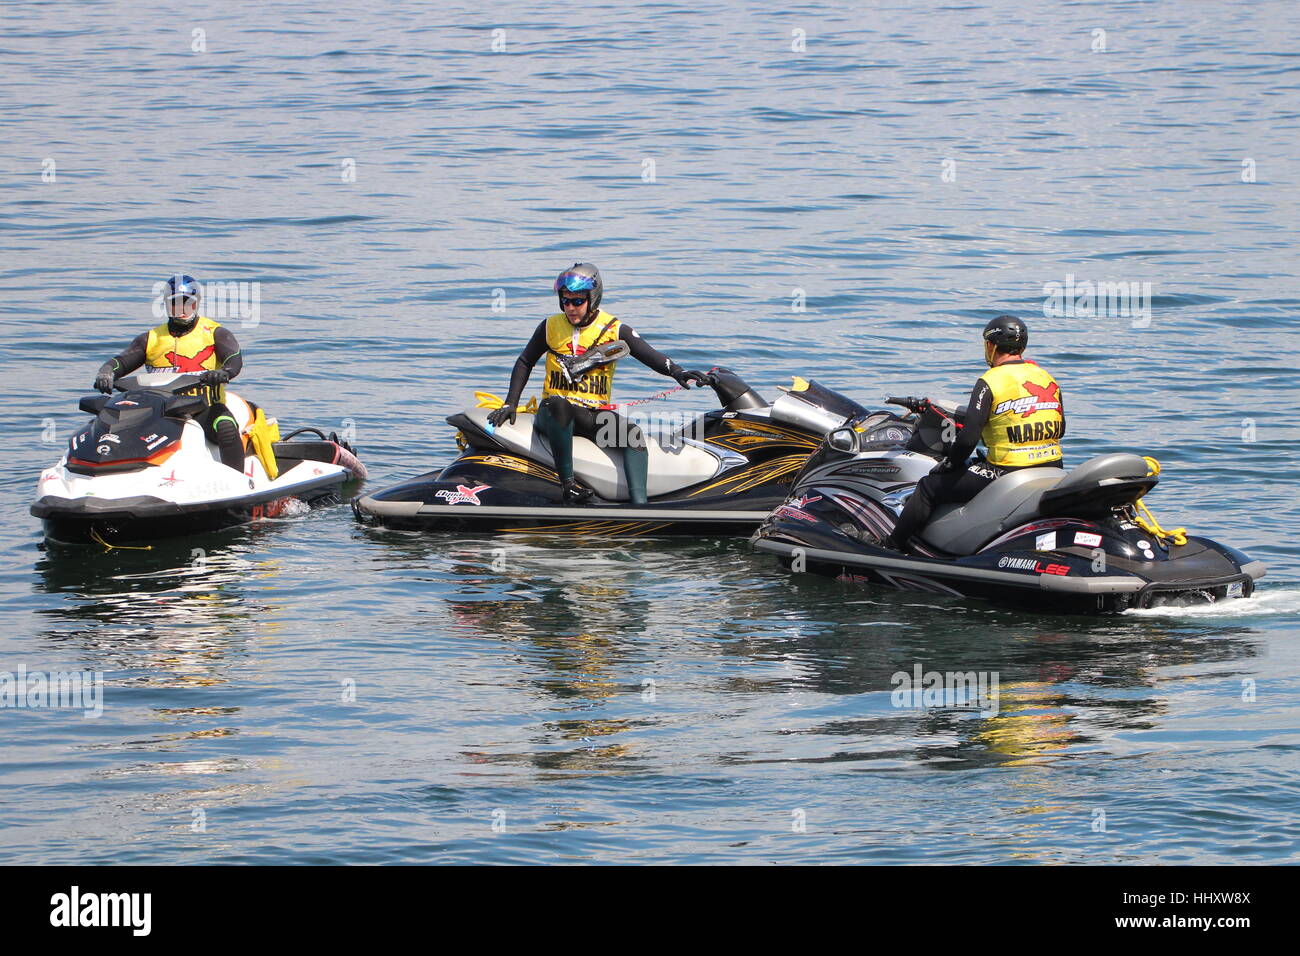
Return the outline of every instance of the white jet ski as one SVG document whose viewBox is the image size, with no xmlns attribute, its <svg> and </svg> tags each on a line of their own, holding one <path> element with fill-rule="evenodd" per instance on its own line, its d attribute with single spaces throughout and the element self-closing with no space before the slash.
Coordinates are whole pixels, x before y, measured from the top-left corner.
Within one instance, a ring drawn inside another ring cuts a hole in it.
<svg viewBox="0 0 1300 956">
<path fill-rule="evenodd" d="M 365 479 L 366 470 L 345 441 L 312 428 L 299 429 L 281 440 L 277 423 L 253 404 L 228 391 L 221 399 L 239 424 L 247 452 L 242 473 L 222 463 L 219 452 L 198 420 L 208 409 L 214 390 L 200 384 L 198 376 L 167 371 L 132 375 L 117 380 L 117 394 L 84 396 L 78 408 L 96 417 L 72 437 L 61 461 L 41 472 L 31 513 L 42 520 L 47 539 L 67 543 L 97 542 L 105 545 L 198 533 L 276 516 L 301 506 L 337 502 L 344 483 Z M 308 432 L 318 440 L 291 440 Z"/>
</svg>

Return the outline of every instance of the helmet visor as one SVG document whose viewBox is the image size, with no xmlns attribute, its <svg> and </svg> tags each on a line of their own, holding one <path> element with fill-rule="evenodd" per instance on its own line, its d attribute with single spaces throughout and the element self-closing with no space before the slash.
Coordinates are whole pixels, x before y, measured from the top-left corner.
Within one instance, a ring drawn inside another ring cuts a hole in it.
<svg viewBox="0 0 1300 956">
<path fill-rule="evenodd" d="M 554 285 L 554 291 L 559 292 L 565 291 L 570 292 L 590 292 L 595 288 L 595 277 L 571 272 L 562 274 L 556 281 Z"/>
</svg>

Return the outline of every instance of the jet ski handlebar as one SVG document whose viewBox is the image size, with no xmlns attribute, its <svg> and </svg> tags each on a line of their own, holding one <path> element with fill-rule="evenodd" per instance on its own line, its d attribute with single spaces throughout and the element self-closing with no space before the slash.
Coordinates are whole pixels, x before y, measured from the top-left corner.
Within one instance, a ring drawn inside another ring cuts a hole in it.
<svg viewBox="0 0 1300 956">
<path fill-rule="evenodd" d="M 919 398 L 913 397 L 887 397 L 885 403 L 898 405 L 918 414 L 922 414 L 929 409 L 932 405 L 931 401 L 927 398 L 923 397 Z"/>
<path fill-rule="evenodd" d="M 178 374 L 168 377 L 166 373 L 138 373 L 117 379 L 114 384 L 115 390 L 125 392 L 143 388 L 175 393 L 180 393 L 199 387 L 202 383 L 199 375 L 185 374 Z"/>
</svg>

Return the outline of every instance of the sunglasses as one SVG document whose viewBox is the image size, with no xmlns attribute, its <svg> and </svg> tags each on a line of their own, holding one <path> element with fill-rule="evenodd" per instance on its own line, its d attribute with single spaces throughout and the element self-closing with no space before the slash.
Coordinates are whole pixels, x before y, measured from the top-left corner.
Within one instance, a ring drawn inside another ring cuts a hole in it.
<svg viewBox="0 0 1300 956">
<path fill-rule="evenodd" d="M 586 304 L 590 299 L 586 296 L 579 296 L 575 297 L 561 296 L 560 299 L 562 307 L 579 306 Z"/>
</svg>

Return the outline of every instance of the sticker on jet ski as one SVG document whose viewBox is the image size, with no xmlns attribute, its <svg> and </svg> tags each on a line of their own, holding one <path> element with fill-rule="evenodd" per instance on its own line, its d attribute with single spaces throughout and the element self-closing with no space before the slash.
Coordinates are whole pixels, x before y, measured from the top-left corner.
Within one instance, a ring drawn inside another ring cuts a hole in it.
<svg viewBox="0 0 1300 956">
<path fill-rule="evenodd" d="M 1069 565 L 1053 564 L 1043 565 L 1040 561 L 1030 558 L 1003 556 L 997 562 L 998 568 L 1009 568 L 1013 570 L 1031 571 L 1040 574 L 1068 575 L 1070 571 Z"/>
<path fill-rule="evenodd" d="M 775 511 L 804 521 L 814 522 L 819 521 L 817 517 L 803 510 L 808 504 L 822 500 L 822 496 L 805 494 L 790 500 Z"/>
<path fill-rule="evenodd" d="M 458 485 L 456 491 L 446 490 L 441 490 L 436 493 L 436 497 L 444 498 L 449 505 L 467 503 L 477 506 L 483 504 L 476 495 L 492 487 L 485 483 L 471 488 L 464 485 Z"/>
</svg>

